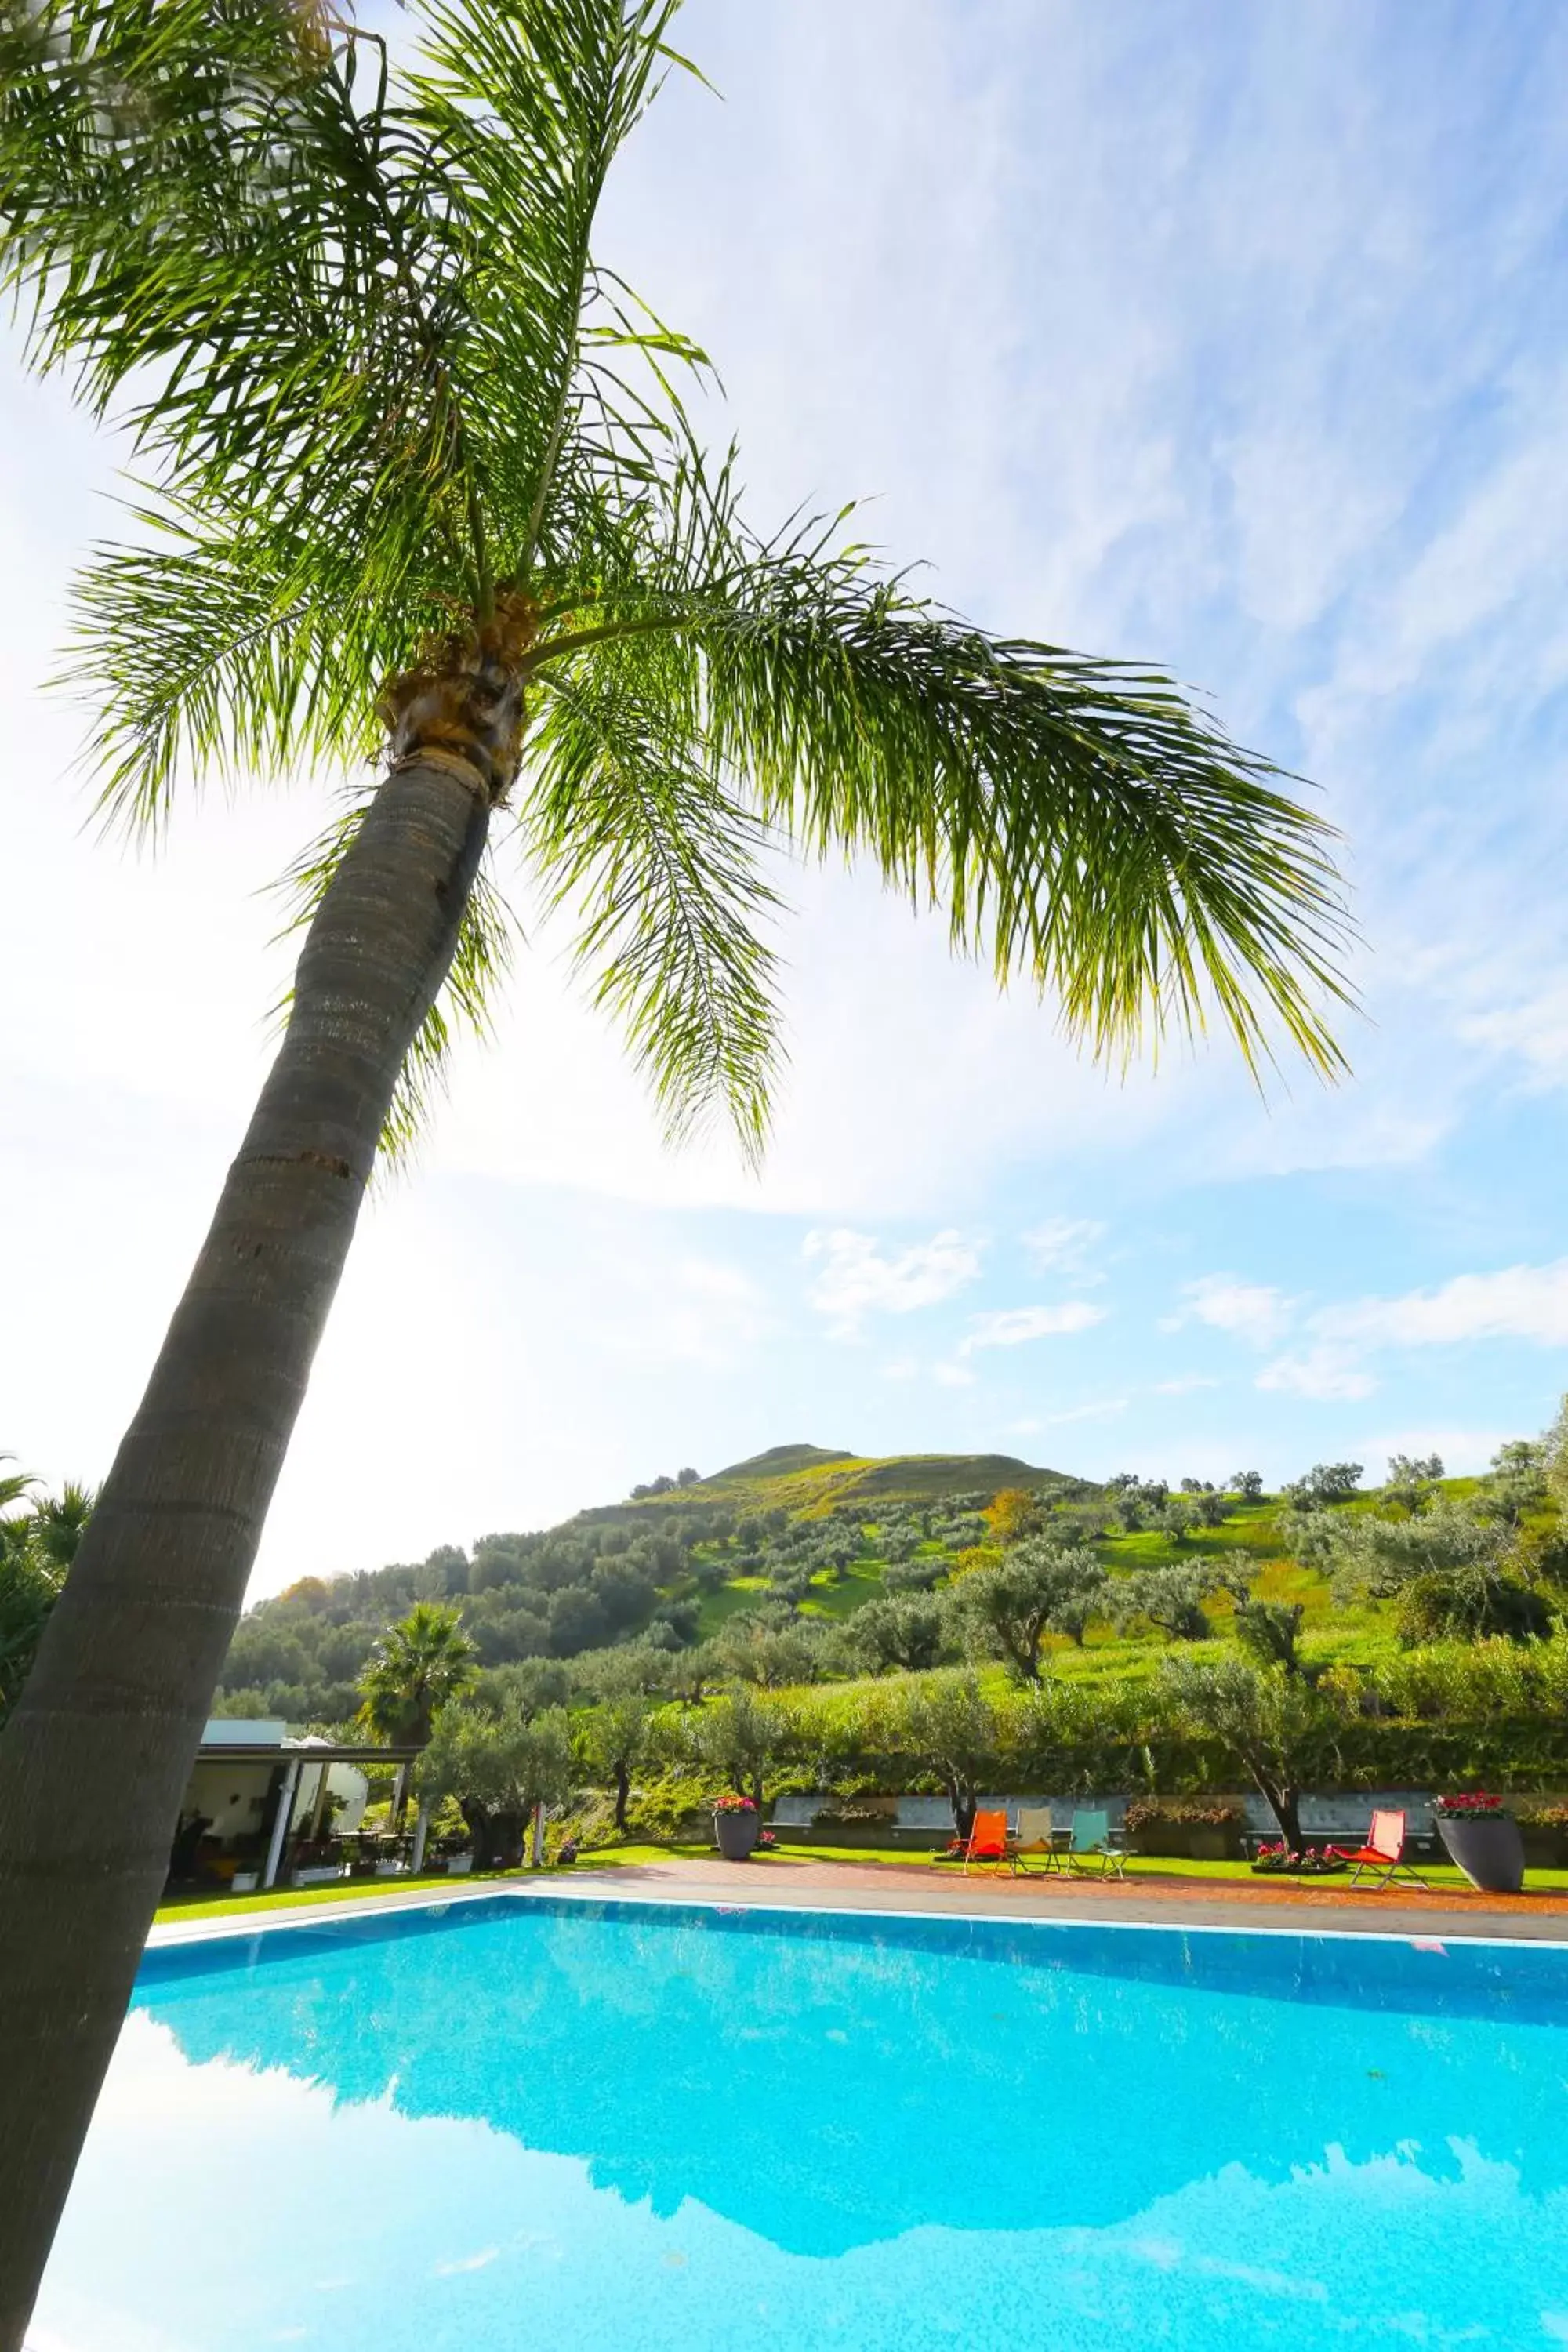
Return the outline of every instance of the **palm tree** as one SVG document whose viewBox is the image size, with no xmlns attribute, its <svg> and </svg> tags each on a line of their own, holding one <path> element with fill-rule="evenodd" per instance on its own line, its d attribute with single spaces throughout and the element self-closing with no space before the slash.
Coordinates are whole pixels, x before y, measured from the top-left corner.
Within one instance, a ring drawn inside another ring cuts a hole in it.
<svg viewBox="0 0 1568 2352">
<path fill-rule="evenodd" d="M 477 1675 L 477 1648 L 463 1633 L 458 1610 L 421 1601 L 383 1637 L 358 1679 L 362 1700 L 357 1720 L 371 1738 L 390 1743 L 428 1745 L 437 1715 L 447 1701 L 470 1686 Z M 400 1825 L 406 1802 L 408 1774 L 406 1765 L 399 1769 L 393 1808 L 394 1827 Z"/>
<path fill-rule="evenodd" d="M 187 777 L 334 762 L 354 782 L 339 823 L 299 863 L 306 928 L 281 1046 L 0 1752 L 0 1907 L 26 1929 L 0 1938 L 0 2352 L 16 2344 L 161 1886 L 172 1824 L 375 1157 L 427 1104 L 454 1020 L 481 1022 L 510 939 L 491 868 L 501 835 L 551 905 L 570 904 L 593 998 L 618 1016 L 675 1132 L 718 1107 L 761 1149 L 775 1026 L 765 845 L 860 859 L 915 901 L 945 909 L 954 947 L 1058 997 L 1068 1028 L 1104 1055 L 1217 1017 L 1256 1066 L 1276 1035 L 1327 1072 L 1342 919 L 1324 828 L 1162 677 L 984 632 L 924 599 L 833 521 L 758 534 L 743 520 L 733 458 L 704 456 L 684 400 L 708 362 L 595 257 L 593 221 L 611 160 L 679 59 L 668 42 L 676 0 L 426 0 L 413 63 L 317 0 L 0 0 L 0 273 L 29 300 L 34 364 L 67 372 L 95 415 L 127 398 L 144 487 L 140 542 L 97 552 L 78 585 L 76 674 L 96 711 L 90 746 L 110 815 L 154 830 Z"/>
<path fill-rule="evenodd" d="M 458 1610 L 421 1601 L 384 1635 L 358 1679 L 363 1700 L 358 1717 L 361 1727 L 375 1739 L 422 1746 L 428 1743 L 437 1713 L 448 1700 L 471 1685 L 477 1674 L 477 1649 L 463 1632 Z"/>
</svg>

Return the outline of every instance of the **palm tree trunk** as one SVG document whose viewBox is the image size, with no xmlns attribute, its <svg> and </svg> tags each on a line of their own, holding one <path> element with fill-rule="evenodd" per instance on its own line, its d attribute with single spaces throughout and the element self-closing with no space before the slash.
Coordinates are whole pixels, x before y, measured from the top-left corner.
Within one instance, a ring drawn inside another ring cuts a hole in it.
<svg viewBox="0 0 1568 2352">
<path fill-rule="evenodd" d="M 477 760 L 397 744 L 402 756 L 379 790 L 311 924 L 300 961 L 288 1029 L 137 1413 L 122 1442 L 22 1696 L 0 1740 L 0 2349 L 17 2352 L 164 1876 L 179 1805 L 404 1061 L 448 965 L 488 830 L 491 780 Z"/>
</svg>

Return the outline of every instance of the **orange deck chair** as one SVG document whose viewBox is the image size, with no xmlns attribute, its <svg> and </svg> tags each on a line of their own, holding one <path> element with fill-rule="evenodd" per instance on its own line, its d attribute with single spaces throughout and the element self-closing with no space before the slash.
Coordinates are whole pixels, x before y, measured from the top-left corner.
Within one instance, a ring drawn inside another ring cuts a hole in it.
<svg viewBox="0 0 1568 2352">
<path fill-rule="evenodd" d="M 1386 1887 L 1399 1875 L 1426 1890 L 1429 1884 L 1404 1861 L 1406 1816 L 1403 1811 L 1373 1811 L 1366 1843 L 1358 1850 L 1331 1846 L 1328 1851 L 1353 1866 L 1349 1885 L 1354 1887 L 1364 1873 L 1372 1873 L 1377 1886 Z"/>
<path fill-rule="evenodd" d="M 1012 1867 L 1012 1856 L 1008 1843 L 1005 1809 L 976 1811 L 964 1854 L 963 1871 L 967 1875 L 973 1866 L 977 1869 L 990 1868 L 996 1872 Z"/>
</svg>

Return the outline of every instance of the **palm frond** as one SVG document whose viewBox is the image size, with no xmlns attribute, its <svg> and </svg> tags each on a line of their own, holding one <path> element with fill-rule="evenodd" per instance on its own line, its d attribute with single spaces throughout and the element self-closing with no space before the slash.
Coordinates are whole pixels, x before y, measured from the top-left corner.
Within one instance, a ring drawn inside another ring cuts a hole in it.
<svg viewBox="0 0 1568 2352">
<path fill-rule="evenodd" d="M 163 544 L 100 548 L 73 585 L 71 646 L 61 681 L 80 693 L 94 713 L 84 757 L 100 782 L 100 804 L 113 820 L 157 832 L 178 781 L 275 772 L 302 761 L 342 762 L 371 753 L 377 738 L 365 680 L 385 670 L 417 625 L 417 607 L 404 615 L 384 600 L 362 601 L 358 569 L 335 551 L 275 530 L 247 539 L 199 533 L 177 513 L 148 509 L 141 519 Z"/>
<path fill-rule="evenodd" d="M 1278 1030 L 1324 1076 L 1346 1066 L 1322 1008 L 1352 1001 L 1340 961 L 1350 929 L 1329 852 L 1333 829 L 1279 788 L 1287 780 L 1270 761 L 1238 748 L 1162 673 L 1084 657 L 1047 645 L 993 636 L 916 596 L 857 546 L 835 546 L 833 526 L 799 526 L 773 546 L 745 548 L 730 526 L 728 489 L 715 494 L 706 531 L 682 519 L 666 533 L 665 560 L 640 583 L 616 582 L 532 656 L 541 673 L 576 676 L 624 644 L 664 639 L 686 648 L 685 702 L 718 769 L 749 786 L 760 814 L 814 855 L 866 853 L 915 902 L 946 907 L 955 949 L 983 955 L 1002 984 L 1017 976 L 1058 995 L 1068 1029 L 1099 1054 L 1124 1059 L 1150 1036 L 1226 1027 L 1256 1074 L 1274 1055 Z"/>
<path fill-rule="evenodd" d="M 580 910 L 574 960 L 591 979 L 593 1002 L 618 1017 L 674 1138 L 687 1132 L 716 1107 L 726 1108 L 746 1150 L 757 1154 L 766 1135 L 768 1080 L 779 1051 L 771 950 L 757 931 L 778 901 L 759 868 L 766 830 L 725 788 L 703 753 L 696 712 L 684 710 L 679 648 L 631 642 L 580 672 L 552 679 L 529 761 L 530 790 L 521 818 L 531 856 L 556 908 L 569 900 Z"/>
</svg>

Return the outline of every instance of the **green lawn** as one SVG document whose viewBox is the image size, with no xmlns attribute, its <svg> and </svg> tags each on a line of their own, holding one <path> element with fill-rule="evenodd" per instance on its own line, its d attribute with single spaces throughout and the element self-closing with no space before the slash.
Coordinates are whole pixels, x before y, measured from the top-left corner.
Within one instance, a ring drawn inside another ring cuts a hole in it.
<svg viewBox="0 0 1568 2352">
<path fill-rule="evenodd" d="M 361 1879 L 298 1889 L 282 1889 L 237 1896 L 184 1899 L 161 1905 L 154 1915 L 154 1924 L 160 1926 L 326 1903 L 332 1904 L 402 1893 L 413 1888 L 456 1892 L 469 1885 L 486 1882 L 479 1874 L 453 1879 L 444 1873 L 393 1879 Z M 488 1875 L 518 1875 L 514 1873 Z"/>
<path fill-rule="evenodd" d="M 452 1880 L 444 1875 L 426 1875 L 416 1879 L 353 1881 L 336 1885 L 163 1906 L 155 1916 L 158 1926 L 247 1914 L 260 1916 L 291 1908 L 397 1895 L 415 1889 L 456 1893 L 467 1888 L 529 1878 L 532 1874 L 512 1871 Z M 793 1861 L 925 1866 L 930 1853 L 918 1848 L 893 1850 L 814 1843 L 792 1845 L 756 1856 L 751 1867 L 787 1877 Z M 1129 1877 L 1216 1885 L 1253 1877 L 1248 1864 L 1131 1856 L 1125 1864 Z M 706 1840 L 659 1844 L 643 1843 L 597 1849 L 583 1856 L 583 1869 L 595 1871 L 677 1860 L 711 1858 L 715 1850 Z M 1568 1895 L 1568 1869 L 1532 1869 L 1527 1874 L 1527 1893 Z M 1433 1864 L 1420 1866 L 1434 1892 L 1462 1893 L 1468 1884 L 1452 1865 Z M 959 1868 L 932 1871 L 932 1878 L 962 1879 Z M 1345 1882 L 1331 1878 L 1320 1882 L 1331 1887 Z M 1375 1895 L 1369 1891 L 1368 1912 L 1375 1908 Z M 1310 1886 L 1320 1881 L 1279 1881 Z"/>
</svg>

